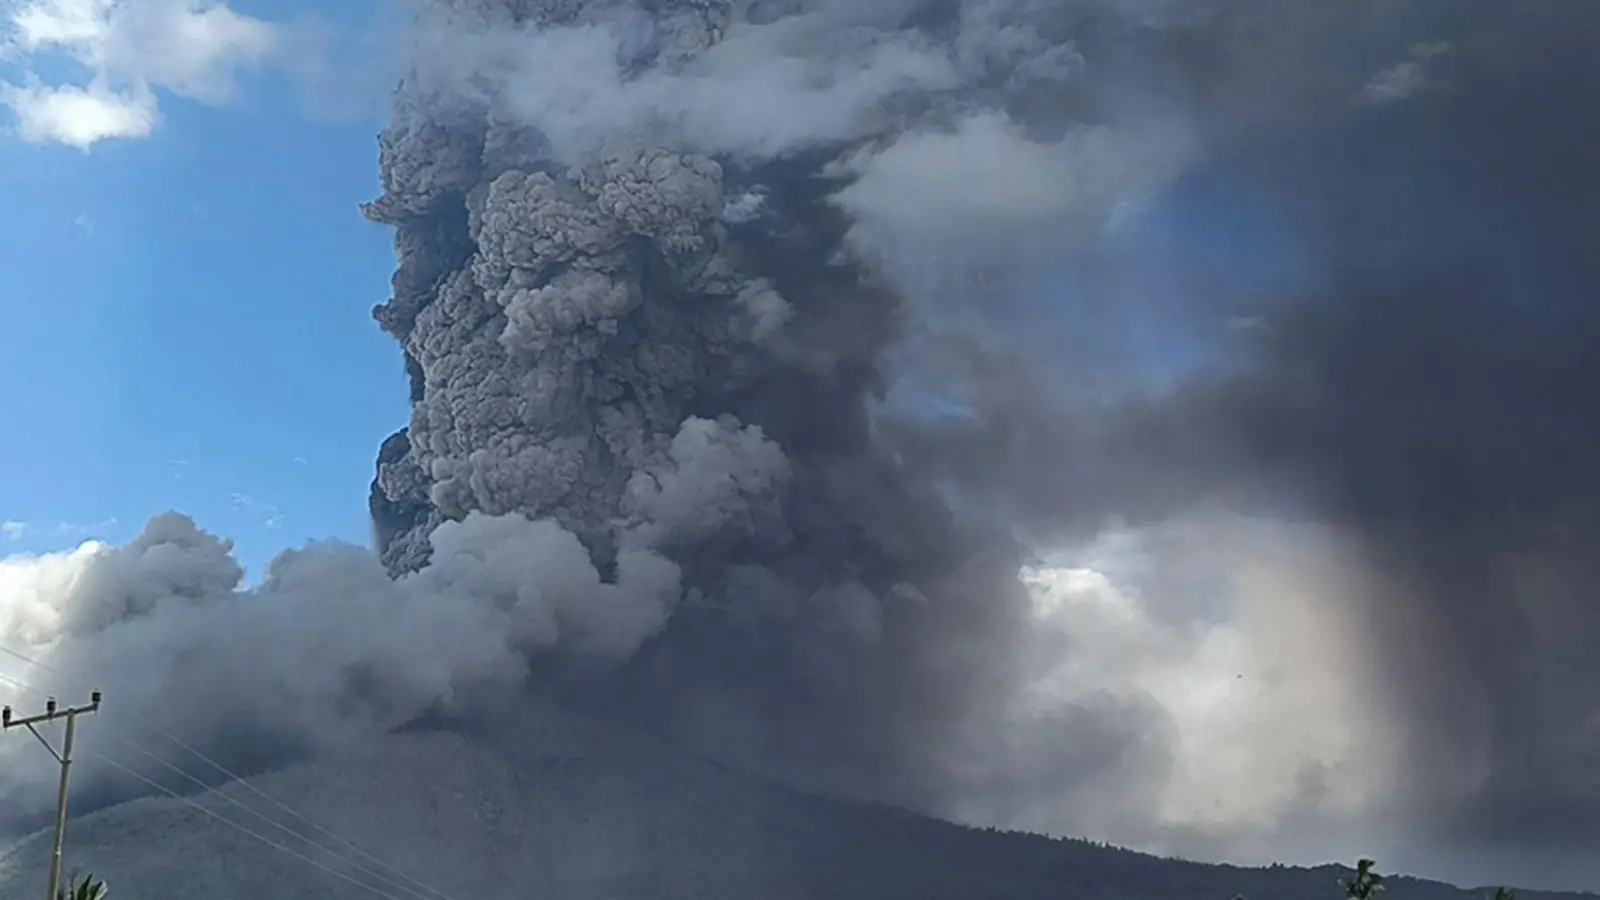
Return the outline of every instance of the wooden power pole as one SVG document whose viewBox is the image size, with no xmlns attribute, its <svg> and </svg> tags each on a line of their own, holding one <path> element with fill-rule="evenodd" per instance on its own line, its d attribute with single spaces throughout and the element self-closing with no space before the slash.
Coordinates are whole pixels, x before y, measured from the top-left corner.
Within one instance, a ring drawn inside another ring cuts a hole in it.
<svg viewBox="0 0 1600 900">
<path fill-rule="evenodd" d="M 20 719 L 14 719 L 11 706 L 0 708 L 0 728 L 7 730 L 16 727 L 26 727 L 60 764 L 57 816 L 46 900 L 56 900 L 59 891 L 64 837 L 67 815 L 69 773 L 74 742 L 77 715 L 98 711 L 103 697 L 100 691 L 92 691 L 90 704 L 59 709 L 54 698 L 48 699 L 43 713 Z M 35 724 L 48 723 L 60 719 L 65 719 L 64 741 L 60 752 L 35 728 Z"/>
</svg>

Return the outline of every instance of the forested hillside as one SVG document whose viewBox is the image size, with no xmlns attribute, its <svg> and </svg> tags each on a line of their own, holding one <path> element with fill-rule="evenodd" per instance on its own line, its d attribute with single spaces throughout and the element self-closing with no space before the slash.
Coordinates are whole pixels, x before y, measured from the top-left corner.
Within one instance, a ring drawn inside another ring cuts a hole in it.
<svg viewBox="0 0 1600 900">
<path fill-rule="evenodd" d="M 454 898 L 568 900 L 979 900 L 1086 898 L 1141 900 L 1337 900 L 1340 867 L 1252 869 L 1174 861 L 1086 842 L 966 828 L 893 809 L 809 795 L 636 741 L 578 730 L 512 752 L 445 733 L 406 734 L 362 755 L 271 773 L 252 782 L 261 791 L 416 879 L 383 883 L 337 859 L 335 853 L 377 869 L 343 845 L 299 840 L 214 793 L 198 796 L 199 807 L 171 798 L 138 800 L 82 817 L 69 828 L 68 869 L 90 870 L 108 881 L 116 898 L 275 900 L 370 896 Z M 49 848 L 40 834 L 0 858 L 0 896 L 34 896 Z M 1397 900 L 1462 900 L 1488 892 L 1465 892 L 1441 883 L 1396 879 L 1385 894 Z M 317 836 L 307 827 L 236 783 L 225 794 L 299 833 Z M 227 825 L 207 810 L 376 889 L 371 892 Z"/>
</svg>

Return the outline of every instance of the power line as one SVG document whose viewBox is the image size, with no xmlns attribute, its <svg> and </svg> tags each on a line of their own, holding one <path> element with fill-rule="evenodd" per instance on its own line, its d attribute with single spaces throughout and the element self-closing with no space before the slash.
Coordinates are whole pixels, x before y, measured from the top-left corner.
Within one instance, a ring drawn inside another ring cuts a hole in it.
<svg viewBox="0 0 1600 900">
<path fill-rule="evenodd" d="M 312 829 L 369 861 L 383 871 L 376 871 L 330 847 L 318 847 L 364 874 L 421 900 L 455 900 L 450 895 L 411 876 L 271 796 L 158 724 L 142 720 L 140 724 L 161 735 L 205 762 L 234 783 L 267 801 Z M 114 730 L 116 739 L 205 790 L 296 838 L 318 846 L 306 836 L 251 807 Z M 0 644 L 0 652 L 47 672 L 65 677 L 66 673 Z M 0 680 L 27 692 L 43 696 L 43 692 L 22 681 L 0 674 Z M 157 787 L 172 796 L 180 796 L 143 776 L 133 773 L 139 780 Z M 131 771 L 100 753 L 95 755 L 124 771 Z M 210 814 L 215 814 L 205 807 L 198 807 Z"/>
<path fill-rule="evenodd" d="M 429 893 L 422 893 L 398 883 L 394 879 L 374 871 L 328 847 L 318 847 L 329 852 L 337 859 L 369 877 L 404 891 L 419 900 L 452 899 L 448 894 L 428 886 L 361 850 L 349 841 L 320 826 L 316 827 L 340 842 L 351 847 L 371 859 L 380 866 L 392 870 L 397 877 L 414 883 Z M 209 792 L 216 794 L 231 804 L 239 807 L 294 837 L 316 845 L 303 835 L 240 802 L 235 798 L 206 783 L 201 779 L 185 771 L 178 766 L 124 736 L 113 732 L 113 737 Z M 324 869 L 329 869 L 306 856 L 295 852 L 273 841 L 267 840 L 249 829 L 171 790 L 96 751 L 94 755 L 103 761 L 174 798 L 187 802 L 214 818 L 218 818 L 273 847 Z M 20 689 L 34 694 L 43 695 L 43 692 L 19 680 L 0 674 L 0 679 Z M 272 801 L 279 806 L 314 827 L 315 823 L 278 801 Z M 27 660 L 18 654 L 0 646 L 0 651 Z M 57 671 L 41 663 L 32 663 L 48 671 Z M 341 873 L 333 872 L 349 880 L 354 880 Z M 370 885 L 355 880 L 363 886 L 372 889 Z M 266 797 L 258 788 L 256 792 Z M 150 726 L 160 730 L 158 726 Z"/>
<path fill-rule="evenodd" d="M 280 809 L 324 836 L 346 847 L 385 870 L 427 892 L 447 900 L 454 900 L 450 896 L 410 876 L 264 792 L 248 780 L 244 779 L 174 734 L 153 722 L 146 722 L 147 726 L 183 749 L 207 763 L 231 781 Z"/>
<path fill-rule="evenodd" d="M 364 874 L 421 900 L 453 900 L 449 894 L 428 885 L 403 872 L 263 792 L 158 725 L 148 722 L 142 723 L 204 760 L 236 783 L 247 788 L 309 826 L 371 861 L 380 868 L 393 874 L 375 871 L 329 847 L 318 847 Z M 249 806 L 130 739 L 113 731 L 116 739 L 205 790 L 240 808 L 295 838 L 317 846 L 315 842 L 295 830 Z M 62 673 L 46 664 L 32 660 L 0 644 L 0 651 L 50 672 Z M 0 674 L 0 679 L 28 692 L 43 695 L 41 691 L 19 680 Z M 401 882 L 409 882 L 422 890 L 414 889 Z"/>
<path fill-rule="evenodd" d="M 5 682 L 25 692 L 43 696 L 44 692 L 40 691 L 21 681 L 0 673 L 0 682 Z"/>
<path fill-rule="evenodd" d="M 57 761 L 60 767 L 56 818 L 48 883 L 47 900 L 56 900 L 60 881 L 62 854 L 67 816 L 69 778 L 78 715 L 97 712 L 101 706 L 102 694 L 97 690 L 92 693 L 90 703 L 82 706 L 59 708 L 54 697 L 49 698 L 42 713 L 15 719 L 10 705 L 0 708 L 0 729 L 7 730 L 16 727 L 26 728 Z M 64 741 L 59 752 L 39 731 L 34 725 L 49 723 L 65 719 Z"/>
<path fill-rule="evenodd" d="M 167 787 L 100 753 L 93 753 L 98 759 L 176 800 L 180 801 L 221 822 L 271 847 L 388 900 L 401 900 L 379 888 L 274 841 Z"/>
<path fill-rule="evenodd" d="M 313 843 L 302 834 L 259 811 L 250 807 L 216 787 L 208 784 L 198 777 L 187 772 L 178 766 L 121 735 L 114 735 L 118 740 L 171 771 L 261 820 L 295 838 Z M 426 892 L 416 890 L 381 872 L 370 869 L 335 852 L 336 857 L 366 875 L 421 900 L 451 900 L 450 896 L 417 882 Z M 402 873 L 401 878 L 409 878 Z M 325 851 L 331 848 L 322 847 Z"/>
</svg>

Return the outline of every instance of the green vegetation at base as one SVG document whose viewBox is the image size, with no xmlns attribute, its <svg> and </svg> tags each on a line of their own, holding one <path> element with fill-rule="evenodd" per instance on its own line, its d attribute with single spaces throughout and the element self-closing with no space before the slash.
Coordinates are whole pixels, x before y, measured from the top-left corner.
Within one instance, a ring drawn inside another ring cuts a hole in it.
<svg viewBox="0 0 1600 900">
<path fill-rule="evenodd" d="M 1384 877 L 1374 871 L 1375 861 L 1371 859 L 1359 859 L 1357 866 L 1355 877 L 1351 879 L 1339 879 L 1347 900 L 1371 900 L 1375 895 L 1383 890 Z"/>
<path fill-rule="evenodd" d="M 108 894 L 108 890 L 103 881 L 97 879 L 91 874 L 86 873 L 80 877 L 76 877 L 68 884 L 57 889 L 57 900 L 105 900 Z"/>
<path fill-rule="evenodd" d="M 1353 878 L 1341 878 L 1337 881 L 1344 893 L 1345 900 L 1374 900 L 1375 896 L 1384 890 L 1385 877 L 1375 871 L 1375 861 L 1367 858 L 1358 859 Z M 1516 900 L 1515 891 L 1505 887 L 1497 887 L 1491 900 Z M 1244 895 L 1236 895 L 1230 900 L 1245 900 Z"/>
</svg>

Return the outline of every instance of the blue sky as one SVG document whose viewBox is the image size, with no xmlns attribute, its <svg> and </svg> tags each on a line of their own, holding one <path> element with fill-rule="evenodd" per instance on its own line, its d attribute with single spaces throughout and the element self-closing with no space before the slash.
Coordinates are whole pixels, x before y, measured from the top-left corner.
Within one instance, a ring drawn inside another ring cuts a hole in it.
<svg viewBox="0 0 1600 900">
<path fill-rule="evenodd" d="M 172 95 L 158 79 L 166 76 L 194 94 L 195 77 L 228 77 L 225 55 L 207 71 L 141 73 L 136 59 L 107 81 L 128 97 L 147 87 L 159 105 L 159 120 L 147 135 L 99 140 L 84 148 L 22 132 L 15 109 L 0 141 L 0 338 L 0 524 L 0 554 L 69 548 L 91 534 L 117 543 L 134 535 L 150 515 L 177 508 L 237 542 L 241 558 L 254 573 L 279 549 L 314 537 L 367 541 L 365 494 L 376 446 L 409 414 L 398 349 L 370 320 L 369 309 L 386 297 L 393 260 L 388 232 L 361 219 L 356 205 L 376 195 L 378 105 L 332 118 L 307 108 L 305 75 L 267 67 L 240 75 L 236 96 L 208 104 Z M 85 84 L 95 78 L 109 52 L 57 47 L 22 58 L 0 76 L 12 84 Z M 298 21 L 311 2 L 235 3 L 237 13 L 270 23 Z M 340 0 L 341 29 L 375 15 L 381 0 Z M 203 13 L 210 4 L 178 0 L 122 0 L 174 14 Z M 95 13 L 100 0 L 53 0 L 37 8 L 65 15 Z M 14 20 L 28 5 L 0 0 Z"/>
</svg>

